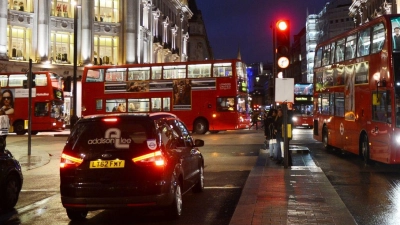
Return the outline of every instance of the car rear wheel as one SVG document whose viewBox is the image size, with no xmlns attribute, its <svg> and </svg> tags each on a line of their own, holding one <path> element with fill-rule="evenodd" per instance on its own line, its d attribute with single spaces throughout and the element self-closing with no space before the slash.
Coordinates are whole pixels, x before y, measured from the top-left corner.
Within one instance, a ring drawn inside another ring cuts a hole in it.
<svg viewBox="0 0 400 225">
<path fill-rule="evenodd" d="M 17 176 L 16 176 L 13 175 L 8 177 L 5 183 L 4 190 L 1 190 L 2 194 L 1 208 L 6 209 L 11 209 L 15 206 L 17 202 L 19 197 L 20 187 L 20 181 L 19 181 Z"/>
<path fill-rule="evenodd" d="M 203 191 L 204 189 L 204 170 L 202 166 L 200 166 L 198 178 L 197 182 L 193 188 L 193 192 L 198 193 Z"/>
<path fill-rule="evenodd" d="M 179 181 L 176 185 L 175 191 L 174 194 L 174 199 L 171 205 L 168 206 L 166 210 L 167 216 L 168 217 L 172 219 L 177 219 L 181 216 L 182 212 L 182 198 L 181 187 L 179 183 Z"/>
<path fill-rule="evenodd" d="M 85 219 L 88 213 L 88 211 L 82 210 L 76 210 L 70 209 L 66 209 L 67 214 L 70 220 L 75 221 L 81 221 Z"/>
</svg>

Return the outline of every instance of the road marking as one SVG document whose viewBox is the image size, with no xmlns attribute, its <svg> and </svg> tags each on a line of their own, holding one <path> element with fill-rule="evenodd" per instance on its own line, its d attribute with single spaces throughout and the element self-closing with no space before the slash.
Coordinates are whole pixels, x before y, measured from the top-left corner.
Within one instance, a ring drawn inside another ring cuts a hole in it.
<svg viewBox="0 0 400 225">
<path fill-rule="evenodd" d="M 51 196 L 51 197 L 46 198 L 40 201 L 38 201 L 34 203 L 18 209 L 17 208 L 18 214 L 21 214 L 25 212 L 33 209 L 48 202 L 50 199 L 54 197 L 55 196 Z"/>
<path fill-rule="evenodd" d="M 22 189 L 21 192 L 59 192 L 59 189 L 36 189 L 26 190 Z"/>
</svg>

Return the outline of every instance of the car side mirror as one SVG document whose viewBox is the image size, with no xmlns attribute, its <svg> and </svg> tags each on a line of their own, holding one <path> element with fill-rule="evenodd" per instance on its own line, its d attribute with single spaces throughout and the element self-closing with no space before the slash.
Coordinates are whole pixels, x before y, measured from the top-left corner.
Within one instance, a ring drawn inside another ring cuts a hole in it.
<svg viewBox="0 0 400 225">
<path fill-rule="evenodd" d="M 198 139 L 196 139 L 195 142 L 195 147 L 200 147 L 204 146 L 204 140 Z"/>
</svg>

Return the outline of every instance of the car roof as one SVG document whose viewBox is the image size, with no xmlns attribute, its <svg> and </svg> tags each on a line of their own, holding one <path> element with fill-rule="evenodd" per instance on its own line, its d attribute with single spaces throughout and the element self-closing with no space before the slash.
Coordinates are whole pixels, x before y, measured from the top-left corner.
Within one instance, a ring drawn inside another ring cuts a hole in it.
<svg viewBox="0 0 400 225">
<path fill-rule="evenodd" d="M 101 114 L 84 116 L 83 119 L 87 120 L 94 119 L 96 120 L 97 119 L 113 117 L 143 117 L 143 118 L 147 117 L 152 119 L 167 118 L 178 118 L 175 114 L 171 113 L 163 112 L 157 112 L 153 113 L 119 113 L 105 114 Z"/>
</svg>

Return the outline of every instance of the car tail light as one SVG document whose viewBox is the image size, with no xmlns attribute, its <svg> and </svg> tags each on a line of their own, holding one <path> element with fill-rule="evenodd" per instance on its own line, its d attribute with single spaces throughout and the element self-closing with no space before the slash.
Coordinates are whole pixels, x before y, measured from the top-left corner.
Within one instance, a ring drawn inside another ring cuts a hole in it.
<svg viewBox="0 0 400 225">
<path fill-rule="evenodd" d="M 163 156 L 161 151 L 157 151 L 150 153 L 133 158 L 132 161 L 136 164 L 140 164 L 144 165 L 149 164 L 153 164 L 157 166 L 162 166 L 166 163 L 165 160 L 164 156 Z"/>
<path fill-rule="evenodd" d="M 65 168 L 78 167 L 83 161 L 83 159 L 81 158 L 76 157 L 62 153 L 64 154 L 61 155 L 60 168 Z"/>
<path fill-rule="evenodd" d="M 118 118 L 111 117 L 113 118 L 105 118 L 104 117 L 103 122 L 110 123 L 114 123 L 118 121 Z"/>
</svg>

